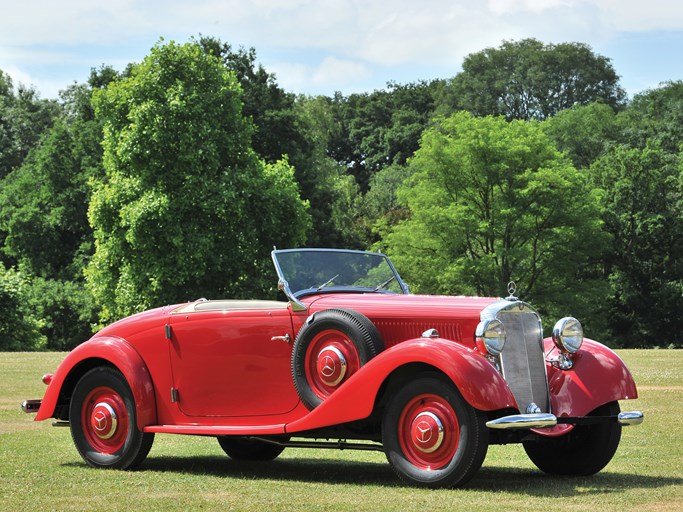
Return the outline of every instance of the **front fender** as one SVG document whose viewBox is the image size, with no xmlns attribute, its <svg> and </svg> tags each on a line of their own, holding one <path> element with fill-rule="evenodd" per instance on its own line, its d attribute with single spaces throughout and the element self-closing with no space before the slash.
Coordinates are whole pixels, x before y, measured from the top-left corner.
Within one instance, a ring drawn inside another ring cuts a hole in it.
<svg viewBox="0 0 683 512">
<path fill-rule="evenodd" d="M 68 354 L 55 373 L 47 389 L 35 419 L 39 421 L 54 417 L 59 397 L 63 390 L 70 397 L 77 380 L 81 377 L 80 373 L 85 373 L 96 360 L 105 361 L 116 367 L 124 375 L 133 394 L 136 408 L 138 429 L 142 430 L 146 425 L 156 424 L 156 404 L 152 380 L 146 365 L 134 347 L 124 339 L 116 337 L 97 337 L 78 346 Z"/>
<path fill-rule="evenodd" d="M 422 363 L 438 369 L 451 379 L 467 402 L 475 408 L 482 410 L 494 410 L 517 406 L 512 393 L 499 372 L 481 355 L 454 342 L 442 339 L 417 338 L 400 343 L 379 354 L 365 365 L 320 405 L 303 418 L 287 425 L 287 432 L 302 431 L 366 418 L 371 414 L 380 388 L 393 372 L 406 365 L 413 363 Z"/>
<path fill-rule="evenodd" d="M 573 367 L 569 370 L 561 370 L 548 364 L 548 382 L 550 394 L 552 411 L 557 416 L 584 416 L 598 407 L 607 403 L 618 400 L 634 399 L 638 397 L 636 386 L 632 376 L 624 363 L 617 354 L 607 347 L 593 340 L 585 339 L 581 348 L 573 357 Z M 550 338 L 544 340 L 546 351 L 550 350 L 554 345 Z"/>
</svg>

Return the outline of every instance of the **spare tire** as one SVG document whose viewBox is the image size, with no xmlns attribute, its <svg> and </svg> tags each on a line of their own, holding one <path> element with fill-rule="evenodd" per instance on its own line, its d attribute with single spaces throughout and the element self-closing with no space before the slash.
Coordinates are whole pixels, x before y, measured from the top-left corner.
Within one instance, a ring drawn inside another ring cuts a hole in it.
<svg viewBox="0 0 683 512">
<path fill-rule="evenodd" d="M 384 343 L 378 330 L 368 318 L 357 311 L 346 309 L 330 309 L 314 313 L 306 321 L 298 333 L 293 347 L 292 360 L 292 373 L 295 386 L 302 402 L 311 410 L 318 406 L 362 366 L 384 349 Z"/>
</svg>

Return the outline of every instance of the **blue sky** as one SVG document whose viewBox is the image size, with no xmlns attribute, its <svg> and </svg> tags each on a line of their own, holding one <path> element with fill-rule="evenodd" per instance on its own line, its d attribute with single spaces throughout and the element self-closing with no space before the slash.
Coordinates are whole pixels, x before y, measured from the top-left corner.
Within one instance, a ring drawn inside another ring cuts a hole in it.
<svg viewBox="0 0 683 512">
<path fill-rule="evenodd" d="M 502 41 L 534 37 L 546 43 L 581 42 L 589 44 L 596 53 L 610 58 L 629 96 L 670 80 L 683 80 L 683 2 L 676 0 L 201 0 L 120 0 L 107 2 L 96 0 L 0 0 L 0 69 L 11 76 L 14 82 L 35 87 L 42 97 L 53 98 L 70 83 L 86 81 L 91 68 L 106 64 L 122 70 L 128 62 L 140 62 L 160 38 L 182 43 L 199 34 L 216 37 L 234 46 L 255 47 L 259 63 L 275 75 L 280 86 L 295 93 L 332 95 L 336 90 L 347 94 L 384 88 L 388 80 L 403 83 L 455 76 L 460 70 L 463 58 L 470 53 L 501 45 Z"/>
</svg>

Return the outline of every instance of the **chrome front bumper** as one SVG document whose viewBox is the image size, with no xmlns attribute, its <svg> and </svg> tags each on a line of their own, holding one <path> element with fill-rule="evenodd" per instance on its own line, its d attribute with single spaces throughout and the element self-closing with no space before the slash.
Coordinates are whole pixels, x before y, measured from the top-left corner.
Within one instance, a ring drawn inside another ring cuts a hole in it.
<svg viewBox="0 0 683 512">
<path fill-rule="evenodd" d="M 621 412 L 616 416 L 590 417 L 557 417 L 553 414 L 545 413 L 524 414 L 512 415 L 503 417 L 486 422 L 486 427 L 493 429 L 520 429 L 543 428 L 550 428 L 560 424 L 572 424 L 577 425 L 616 422 L 624 426 L 641 424 L 645 418 L 641 411 L 632 411 L 628 412 Z"/>
</svg>

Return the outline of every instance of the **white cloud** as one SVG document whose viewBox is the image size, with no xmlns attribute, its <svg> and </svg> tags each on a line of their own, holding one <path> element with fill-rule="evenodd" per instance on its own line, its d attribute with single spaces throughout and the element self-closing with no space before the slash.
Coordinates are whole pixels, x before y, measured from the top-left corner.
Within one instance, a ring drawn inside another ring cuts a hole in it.
<svg viewBox="0 0 683 512">
<path fill-rule="evenodd" d="M 361 63 L 349 60 L 339 59 L 335 57 L 326 57 L 315 70 L 312 75 L 312 82 L 319 86 L 344 86 L 350 83 L 364 81 L 372 75 L 372 71 L 365 65 Z"/>
<path fill-rule="evenodd" d="M 305 89 L 306 85 L 311 83 L 311 78 L 313 73 L 313 69 L 310 65 L 296 63 L 284 62 L 275 62 L 266 66 L 268 71 L 276 75 L 277 83 L 286 90 L 297 91 Z"/>
<path fill-rule="evenodd" d="M 581 2 L 581 0 L 488 0 L 488 6 L 491 12 L 497 15 L 504 15 L 516 12 L 525 12 L 538 13 L 560 7 L 571 7 Z"/>
<path fill-rule="evenodd" d="M 668 0 L 593 0 L 589 3 L 594 3 L 596 9 L 600 11 L 603 24 L 612 26 L 615 31 L 626 32 L 645 32 L 657 30 L 683 30 L 683 2 Z"/>
<path fill-rule="evenodd" d="M 274 71 L 282 85 L 306 81 L 322 84 L 337 80 L 365 80 L 387 74 L 395 66 L 423 68 L 430 64 L 457 71 L 465 55 L 492 46 L 499 46 L 502 40 L 535 37 L 547 42 L 580 41 L 593 45 L 606 43 L 624 33 L 662 30 L 683 31 L 683 3 L 669 0 L 481 0 L 396 0 L 235 0 L 119 0 L 115 3 L 89 0 L 31 0 L 27 2 L 6 2 L 0 21 L 0 69 L 11 68 L 42 81 L 36 68 L 63 64 L 65 73 L 69 66 L 95 67 L 101 64 L 139 60 L 160 37 L 181 42 L 198 33 L 216 37 L 235 46 L 255 47 L 259 57 L 269 56 L 268 69 Z"/>
</svg>

